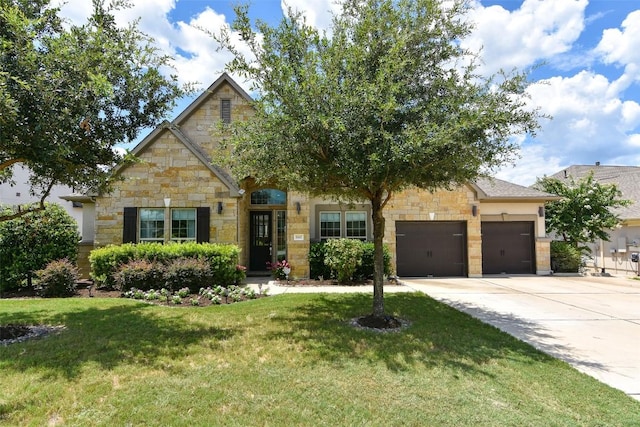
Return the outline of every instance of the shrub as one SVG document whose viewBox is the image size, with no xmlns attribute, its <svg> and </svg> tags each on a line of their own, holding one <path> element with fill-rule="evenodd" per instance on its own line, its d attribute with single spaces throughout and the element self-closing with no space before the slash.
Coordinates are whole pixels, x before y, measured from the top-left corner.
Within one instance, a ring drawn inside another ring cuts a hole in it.
<svg viewBox="0 0 640 427">
<path fill-rule="evenodd" d="M 76 291 L 76 283 L 79 277 L 78 268 L 66 259 L 52 261 L 47 264 L 45 268 L 36 272 L 37 289 L 40 295 L 44 297 L 66 297 L 74 295 Z"/>
<path fill-rule="evenodd" d="M 0 222 L 0 292 L 10 290 L 16 290 L 22 287 L 32 285 L 31 280 L 35 271 L 44 269 L 49 262 L 65 258 L 74 264 L 77 257 L 78 248 L 77 244 L 80 239 L 76 222 L 60 205 L 46 203 L 45 210 L 26 214 L 16 219 Z"/>
<path fill-rule="evenodd" d="M 362 242 L 363 251 L 361 263 L 357 268 L 354 274 L 354 277 L 364 279 L 373 278 L 374 272 L 374 242 Z M 383 248 L 383 253 L 384 265 L 383 274 L 387 276 L 391 275 L 391 255 L 386 244 Z"/>
<path fill-rule="evenodd" d="M 361 242 L 357 240 L 344 238 L 342 239 L 332 239 L 327 241 L 325 245 L 325 263 L 331 270 L 336 272 L 336 276 L 339 283 L 344 283 L 352 279 L 357 267 L 362 263 L 363 248 Z"/>
<path fill-rule="evenodd" d="M 172 290 L 176 290 L 181 287 L 186 287 L 188 291 L 195 293 L 201 288 L 210 284 L 213 278 L 209 263 L 205 260 L 201 258 L 179 258 L 169 262 L 164 271 L 164 279 L 167 286 Z"/>
<path fill-rule="evenodd" d="M 581 251 L 567 242 L 561 241 L 551 241 L 551 264 L 553 272 L 578 272 L 581 264 Z"/>
<path fill-rule="evenodd" d="M 325 246 L 324 242 L 317 242 L 315 243 L 311 243 L 308 257 L 309 261 L 310 271 L 310 277 L 314 279 L 318 279 L 321 277 L 327 279 L 331 277 L 331 270 L 325 263 Z"/>
<path fill-rule="evenodd" d="M 113 275 L 121 265 L 131 260 L 141 260 L 156 261 L 166 264 L 178 258 L 200 258 L 205 260 L 209 265 L 213 282 L 226 285 L 239 283 L 244 279 L 246 268 L 238 265 L 240 250 L 236 245 L 209 243 L 184 242 L 186 243 L 171 243 L 163 245 L 158 243 L 149 243 L 114 245 L 92 250 L 89 258 L 91 265 L 91 276 L 98 287 L 111 287 L 115 286 Z"/>
<path fill-rule="evenodd" d="M 139 260 L 132 260 L 122 264 L 119 268 L 113 275 L 113 281 L 118 288 L 123 291 L 127 289 L 134 288 L 141 290 L 150 290 L 157 286 L 162 279 L 163 275 L 163 265 L 157 262 L 141 259 Z"/>
<path fill-rule="evenodd" d="M 322 278 L 329 278 L 333 276 L 330 268 L 325 262 L 325 243 L 321 242 L 311 243 L 309 254 L 310 277 L 314 279 Z M 364 242 L 358 241 L 362 245 L 363 251 L 362 258 L 360 264 L 356 269 L 353 276 L 360 279 L 372 278 L 374 274 L 374 246 L 373 242 Z M 387 246 L 385 244 L 384 249 L 384 275 L 391 275 L 391 255 Z"/>
</svg>

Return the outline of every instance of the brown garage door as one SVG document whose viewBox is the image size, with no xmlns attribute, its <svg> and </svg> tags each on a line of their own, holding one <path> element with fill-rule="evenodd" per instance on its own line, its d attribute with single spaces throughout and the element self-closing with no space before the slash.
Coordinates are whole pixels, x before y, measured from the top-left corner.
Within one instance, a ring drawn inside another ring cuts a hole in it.
<svg viewBox="0 0 640 427">
<path fill-rule="evenodd" d="M 534 222 L 482 222 L 482 248 L 483 274 L 531 274 L 535 273 Z"/>
<path fill-rule="evenodd" d="M 436 277 L 453 276 L 466 276 L 467 272 L 466 257 L 466 222 L 432 221 L 397 221 L 396 226 L 396 244 L 397 272 L 399 276 L 410 277 L 421 277 L 432 276 Z"/>
</svg>

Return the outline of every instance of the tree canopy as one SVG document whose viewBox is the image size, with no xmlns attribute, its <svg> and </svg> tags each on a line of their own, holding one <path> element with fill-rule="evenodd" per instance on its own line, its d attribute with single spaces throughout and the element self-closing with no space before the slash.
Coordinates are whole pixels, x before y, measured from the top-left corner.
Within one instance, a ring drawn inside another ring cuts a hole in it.
<svg viewBox="0 0 640 427">
<path fill-rule="evenodd" d="M 228 164 L 237 177 L 254 176 L 258 182 L 276 182 L 284 187 L 349 200 L 367 200 L 371 202 L 375 249 L 374 315 L 384 315 L 382 290 L 384 218 L 381 212 L 394 194 L 409 187 L 428 189 L 450 188 L 466 182 L 513 158 L 517 147 L 509 138 L 515 133 L 534 132 L 537 126 L 538 113 L 527 108 L 524 93 L 528 83 L 525 74 L 516 72 L 487 78 L 477 75 L 475 54 L 464 50 L 459 42 L 471 31 L 465 2 L 430 0 L 345 0 L 340 14 L 335 14 L 330 32 L 321 33 L 306 23 L 302 15 L 290 10 L 277 27 L 249 20 L 247 6 L 238 6 L 231 29 L 216 36 L 223 46 L 235 55 L 228 68 L 252 81 L 257 92 L 255 117 L 249 122 L 236 124 L 227 138 L 231 149 Z M 249 46 L 252 57 L 247 56 L 233 43 L 238 35 Z"/>
<path fill-rule="evenodd" d="M 109 169 L 122 158 L 112 150 L 114 145 L 134 140 L 141 129 L 156 125 L 174 105 L 174 100 L 189 89 L 178 84 L 175 76 L 165 76 L 162 69 L 169 65 L 169 58 L 158 54 L 150 39 L 138 30 L 135 23 L 123 28 L 116 24 L 113 12 L 127 4 L 121 0 L 112 1 L 107 8 L 103 0 L 93 0 L 93 13 L 84 25 L 71 25 L 59 18 L 59 9 L 51 7 L 48 0 L 0 0 L 0 174 L 3 181 L 10 181 L 13 164 L 22 164 L 30 170 L 31 193 L 41 198 L 40 205 L 2 216 L 0 220 L 18 216 L 30 210 L 44 208 L 43 202 L 54 184 L 67 185 L 79 191 L 99 191 L 108 183 Z"/>
<path fill-rule="evenodd" d="M 584 243 L 594 243 L 597 239 L 608 240 L 609 236 L 607 231 L 616 227 L 620 222 L 620 218 L 615 211 L 615 208 L 627 206 L 632 202 L 621 198 L 622 194 L 615 184 L 600 184 L 594 179 L 593 172 L 578 181 L 572 177 L 566 182 L 556 178 L 546 177 L 539 179 L 535 185 L 538 189 L 563 197 L 559 200 L 547 203 L 545 207 L 545 221 L 547 230 L 556 234 L 576 248 L 586 251 L 590 250 Z"/>
</svg>

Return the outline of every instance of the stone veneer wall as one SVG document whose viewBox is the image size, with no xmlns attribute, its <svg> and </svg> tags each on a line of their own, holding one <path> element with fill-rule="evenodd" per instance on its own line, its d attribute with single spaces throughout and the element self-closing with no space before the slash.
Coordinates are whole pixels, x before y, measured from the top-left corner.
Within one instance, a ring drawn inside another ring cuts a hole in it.
<svg viewBox="0 0 640 427">
<path fill-rule="evenodd" d="M 396 272 L 396 221 L 431 221 L 430 213 L 435 213 L 433 221 L 467 221 L 467 237 L 468 277 L 480 277 L 482 273 L 482 255 L 480 209 L 478 209 L 477 216 L 472 216 L 472 205 L 479 205 L 474 193 L 469 187 L 462 187 L 456 190 L 450 191 L 439 190 L 433 193 L 424 190 L 412 189 L 394 195 L 392 199 L 385 208 L 385 236 L 384 241 L 389 247 L 392 257 L 392 269 Z"/>
<path fill-rule="evenodd" d="M 237 213 L 238 205 L 236 197 L 230 197 L 229 190 L 195 155 L 168 131 L 164 131 L 160 138 L 138 155 L 142 162 L 127 167 L 124 171 L 124 181 L 116 183 L 115 189 L 107 196 L 96 198 L 96 236 L 94 242 L 96 246 L 122 243 L 123 223 L 123 207 L 164 208 L 164 198 L 171 198 L 171 208 L 194 208 L 207 206 L 211 208 L 210 227 L 210 238 L 211 242 L 237 243 Z M 217 202 L 223 202 L 223 210 L 221 214 L 217 213 Z"/>
<path fill-rule="evenodd" d="M 308 202 L 308 197 L 302 193 L 296 192 L 289 192 L 287 196 L 287 256 L 292 269 L 291 276 L 294 278 L 308 278 L 310 274 L 308 255 L 310 247 L 310 206 Z M 300 211 L 298 214 L 296 202 L 300 203 Z M 302 237 L 302 240 L 296 240 L 295 237 Z"/>
<path fill-rule="evenodd" d="M 220 102 L 223 98 L 231 100 L 231 117 L 232 121 L 246 121 L 255 113 L 248 101 L 229 84 L 224 82 L 207 98 L 206 102 L 202 103 L 199 108 L 186 118 L 182 123 L 178 123 L 181 131 L 193 141 L 200 145 L 207 153 L 211 154 L 219 148 L 219 139 L 215 134 L 212 127 L 220 121 Z"/>
</svg>

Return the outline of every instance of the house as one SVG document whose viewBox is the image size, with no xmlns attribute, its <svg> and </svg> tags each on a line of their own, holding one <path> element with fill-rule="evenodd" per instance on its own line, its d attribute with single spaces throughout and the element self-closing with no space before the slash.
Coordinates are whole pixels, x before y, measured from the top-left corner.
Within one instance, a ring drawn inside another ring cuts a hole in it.
<svg viewBox="0 0 640 427">
<path fill-rule="evenodd" d="M 212 163 L 212 155 L 219 147 L 219 140 L 211 136 L 211 127 L 219 121 L 248 120 L 253 113 L 251 97 L 227 74 L 223 74 L 173 121 L 162 123 L 131 151 L 142 161 L 115 170 L 122 178 L 111 193 L 95 197 L 95 247 L 132 242 L 190 241 L 233 243 L 242 249 L 242 262 L 251 274 L 265 273 L 267 263 L 287 258 L 292 267 L 291 277 L 309 277 L 308 253 L 311 242 L 336 237 L 373 239 L 369 204 L 344 204 L 328 198 L 311 198 L 306 194 L 272 186 L 258 187 L 250 178 L 238 183 L 224 170 Z M 392 266 L 399 276 L 450 276 L 477 277 L 486 274 L 550 274 L 550 244 L 545 232 L 544 203 L 556 196 L 498 180 L 482 179 L 451 191 L 408 190 L 394 196 L 385 209 L 386 226 L 384 239 L 392 254 Z"/>
<path fill-rule="evenodd" d="M 40 202 L 40 195 L 31 195 L 31 187 L 29 183 L 29 169 L 20 165 L 14 165 L 12 171 L 12 179 L 14 183 L 4 183 L 0 184 L 0 205 L 7 206 L 14 206 L 23 205 Z M 51 189 L 46 201 L 52 203 L 56 203 L 62 206 L 67 212 L 78 224 L 80 233 L 82 230 L 82 222 L 83 212 L 81 203 L 61 199 L 72 191 L 71 187 L 60 185 L 55 185 Z"/>
<path fill-rule="evenodd" d="M 615 184 L 622 194 L 622 199 L 626 199 L 632 202 L 629 206 L 614 209 L 615 213 L 621 218 L 621 223 L 619 227 L 613 230 L 609 230 L 610 237 L 609 241 L 599 241 L 589 245 L 593 259 L 588 266 L 593 268 L 599 272 L 608 272 L 616 274 L 640 274 L 640 263 L 631 260 L 637 256 L 631 255 L 640 253 L 640 167 L 632 166 L 620 166 L 602 165 L 598 162 L 593 165 L 573 165 L 550 176 L 562 181 L 579 180 L 593 173 L 594 179 L 601 184 Z"/>
</svg>

